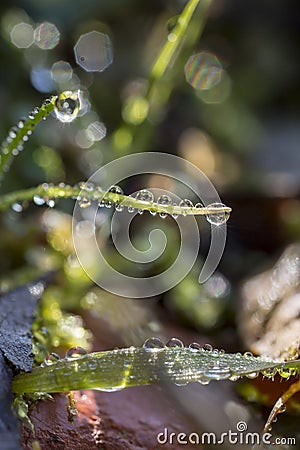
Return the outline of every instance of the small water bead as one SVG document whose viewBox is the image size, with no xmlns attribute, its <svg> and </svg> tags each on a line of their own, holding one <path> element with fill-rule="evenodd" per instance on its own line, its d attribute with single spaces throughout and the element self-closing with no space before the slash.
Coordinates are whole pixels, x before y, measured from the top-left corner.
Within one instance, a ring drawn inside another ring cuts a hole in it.
<svg viewBox="0 0 300 450">
<path fill-rule="evenodd" d="M 80 358 L 86 355 L 87 353 L 87 351 L 83 348 L 79 346 L 77 346 L 72 348 L 67 351 L 65 357 L 67 360 L 71 360 Z"/>
<path fill-rule="evenodd" d="M 26 121 L 26 119 L 20 119 L 18 123 L 18 128 L 21 129 L 23 128 Z"/>
<path fill-rule="evenodd" d="M 158 338 L 154 337 L 151 337 L 146 340 L 143 345 L 144 350 L 153 352 L 162 351 L 165 347 L 164 343 Z"/>
<path fill-rule="evenodd" d="M 172 217 L 175 219 L 177 219 L 179 214 L 176 212 L 177 213 L 172 213 Z M 176 207 L 178 206 L 177 203 L 173 203 L 173 206 Z"/>
<path fill-rule="evenodd" d="M 192 208 L 193 208 L 193 204 L 190 200 L 186 199 L 182 200 L 181 200 L 179 204 L 179 207 L 183 208 L 187 211 L 184 211 L 182 212 L 183 216 L 186 216 L 186 212 Z"/>
<path fill-rule="evenodd" d="M 194 207 L 197 209 L 202 209 L 203 208 L 203 204 L 201 203 L 197 203 L 197 205 L 196 203 Z"/>
<path fill-rule="evenodd" d="M 258 377 L 259 376 L 259 372 L 254 372 L 246 374 L 246 377 L 250 379 L 254 379 Z"/>
<path fill-rule="evenodd" d="M 49 353 L 51 354 L 48 354 L 45 360 L 42 365 L 45 366 L 50 366 L 54 364 L 58 361 L 60 360 L 60 358 L 58 354 L 54 353 Z"/>
<path fill-rule="evenodd" d="M 282 367 L 277 369 L 280 376 L 283 378 L 289 379 L 292 374 L 292 370 L 289 368 Z"/>
<path fill-rule="evenodd" d="M 250 352 L 248 351 L 246 352 L 242 355 L 246 358 L 252 358 L 253 356 L 254 355 Z"/>
<path fill-rule="evenodd" d="M 185 386 L 189 383 L 188 382 L 187 380 L 174 380 L 174 383 L 175 385 L 180 387 Z"/>
<path fill-rule="evenodd" d="M 46 202 L 47 206 L 50 206 L 48 207 L 53 208 L 55 205 L 55 200 L 52 199 L 48 199 Z"/>
<path fill-rule="evenodd" d="M 121 204 L 116 204 L 115 207 L 116 211 L 121 212 L 124 210 L 124 206 Z"/>
<path fill-rule="evenodd" d="M 92 192 L 95 188 L 94 184 L 90 182 L 86 182 L 82 181 L 78 183 L 78 187 L 82 190 L 84 190 L 88 192 Z"/>
<path fill-rule="evenodd" d="M 277 369 L 275 368 L 270 368 L 263 370 L 262 373 L 265 377 L 273 379 L 277 372 Z"/>
<path fill-rule="evenodd" d="M 16 127 L 12 127 L 10 131 L 9 132 L 9 137 L 13 139 L 17 136 L 18 130 L 18 128 Z"/>
<path fill-rule="evenodd" d="M 240 379 L 240 375 L 234 374 L 232 374 L 229 378 L 230 381 L 236 381 Z"/>
<path fill-rule="evenodd" d="M 136 199 L 137 200 L 145 202 L 150 203 L 154 201 L 154 197 L 152 193 L 152 192 L 149 191 L 145 189 L 141 189 L 143 190 L 138 191 L 135 197 Z"/>
<path fill-rule="evenodd" d="M 78 91 L 74 92 L 70 91 L 65 91 L 59 95 L 56 100 L 54 110 L 57 119 L 64 123 L 68 123 L 73 121 L 77 116 L 80 106 L 79 94 Z"/>
<path fill-rule="evenodd" d="M 82 209 L 89 207 L 91 204 L 91 200 L 87 198 L 84 197 L 80 199 L 78 203 L 80 208 L 84 208 Z"/>
<path fill-rule="evenodd" d="M 123 189 L 116 185 L 114 185 L 109 188 L 108 192 L 120 195 L 124 195 L 124 193 Z"/>
<path fill-rule="evenodd" d="M 189 349 L 194 352 L 195 350 L 195 352 L 198 351 L 202 351 L 202 347 L 199 343 L 193 342 L 195 343 L 191 343 L 189 346 Z"/>
<path fill-rule="evenodd" d="M 287 409 L 286 404 L 283 403 L 281 406 L 280 405 L 277 411 L 279 413 L 284 413 L 286 410 Z"/>
<path fill-rule="evenodd" d="M 160 205 L 164 206 L 168 206 L 172 204 L 172 199 L 167 195 L 161 195 L 157 200 L 157 204 Z M 167 217 L 167 213 L 161 212 L 160 211 L 159 216 L 163 219 Z"/>
<path fill-rule="evenodd" d="M 230 212 L 223 212 L 217 211 L 214 213 L 215 212 L 206 215 L 206 218 L 209 223 L 213 225 L 219 226 L 226 223 L 230 216 Z M 214 203 L 207 206 L 207 209 L 216 210 L 217 210 L 221 208 L 226 208 L 226 205 L 225 205 L 221 203 Z"/>
<path fill-rule="evenodd" d="M 110 193 L 121 195 L 124 195 L 124 193 L 122 189 L 118 186 L 111 186 L 108 190 L 109 194 Z M 99 206 L 102 207 L 111 208 L 113 204 L 111 201 L 102 199 Z M 124 206 L 120 205 L 120 209 L 117 209 L 117 205 L 116 208 L 118 211 L 122 211 Z"/>
<path fill-rule="evenodd" d="M 23 206 L 19 203 L 14 203 L 11 207 L 13 211 L 14 211 L 18 213 L 22 212 L 23 208 Z"/>
<path fill-rule="evenodd" d="M 99 388 L 94 388 L 95 390 L 103 392 L 116 392 L 122 390 L 127 386 L 123 385 L 121 386 L 113 387 L 101 388 L 103 387 Z"/>
<path fill-rule="evenodd" d="M 208 385 L 210 383 L 210 379 L 204 378 L 200 378 L 202 379 L 196 380 L 202 385 Z"/>
<path fill-rule="evenodd" d="M 24 135 L 23 138 L 22 138 L 24 142 L 27 142 L 29 139 L 27 135 Z"/>
<path fill-rule="evenodd" d="M 208 368 L 208 369 L 205 373 L 205 375 L 211 379 L 218 380 L 228 379 L 231 375 L 231 371 L 229 366 L 227 364 L 218 362 L 214 365 Z"/>
<path fill-rule="evenodd" d="M 202 348 L 204 351 L 212 352 L 213 350 L 213 349 L 212 345 L 208 344 L 204 344 Z"/>
<path fill-rule="evenodd" d="M 166 344 L 167 347 L 172 347 L 183 348 L 184 346 L 183 342 L 179 339 L 175 338 L 171 338 Z"/>
<path fill-rule="evenodd" d="M 34 203 L 39 206 L 46 204 L 45 203 L 45 202 L 44 198 L 41 197 L 37 195 L 36 194 L 33 198 Z"/>
</svg>

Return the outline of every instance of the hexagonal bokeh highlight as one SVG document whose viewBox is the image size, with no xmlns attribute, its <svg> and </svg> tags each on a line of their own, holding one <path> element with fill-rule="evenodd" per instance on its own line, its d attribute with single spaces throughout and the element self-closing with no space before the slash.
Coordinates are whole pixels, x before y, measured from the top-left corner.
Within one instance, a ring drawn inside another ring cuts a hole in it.
<svg viewBox="0 0 300 450">
<path fill-rule="evenodd" d="M 51 68 L 51 75 L 53 80 L 58 83 L 63 83 L 68 81 L 71 80 L 73 74 L 73 70 L 70 64 L 66 61 L 61 60 L 54 63 Z"/>
<path fill-rule="evenodd" d="M 113 59 L 113 50 L 112 43 L 108 35 L 102 33 L 97 31 L 92 31 L 85 34 L 81 35 L 74 47 L 75 58 L 78 65 L 82 67 L 85 71 L 90 72 L 100 72 L 104 70 L 112 63 Z"/>
<path fill-rule="evenodd" d="M 56 26 L 54 24 L 47 22 L 42 22 L 42 23 L 38 25 L 34 32 L 34 40 L 36 45 L 40 48 L 44 50 L 49 50 L 54 48 L 59 42 L 60 37 L 60 33 Z"/>
<path fill-rule="evenodd" d="M 208 90 L 217 85 L 221 78 L 222 70 L 222 65 L 219 60 L 216 56 L 210 53 L 204 52 L 200 52 L 202 53 L 192 55 L 188 60 L 184 68 L 186 80 L 194 89 L 199 90 Z"/>
<path fill-rule="evenodd" d="M 10 35 L 11 39 L 11 41 L 16 47 L 21 48 L 28 48 L 33 44 L 34 40 L 34 30 L 33 28 L 30 24 L 23 22 L 16 24 L 11 31 Z"/>
</svg>

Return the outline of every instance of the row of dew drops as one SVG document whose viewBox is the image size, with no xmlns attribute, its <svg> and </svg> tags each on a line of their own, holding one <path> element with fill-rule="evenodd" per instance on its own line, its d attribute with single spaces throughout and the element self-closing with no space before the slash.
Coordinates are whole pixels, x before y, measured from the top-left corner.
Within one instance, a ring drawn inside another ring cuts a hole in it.
<svg viewBox="0 0 300 450">
<path fill-rule="evenodd" d="M 212 364 L 209 364 L 205 372 L 197 377 L 197 379 L 190 380 L 185 377 L 184 371 L 180 372 L 180 364 L 178 367 L 178 374 L 174 373 L 175 384 L 179 386 L 187 385 L 191 381 L 197 381 L 203 385 L 207 385 L 212 380 L 223 380 L 228 379 L 232 381 L 236 381 L 242 377 L 234 372 L 225 361 L 222 361 L 222 356 L 226 354 L 224 349 L 214 349 L 209 343 L 202 346 L 196 342 L 191 343 L 188 347 L 185 347 L 183 342 L 177 338 L 172 338 L 165 344 L 160 338 L 152 337 L 146 340 L 142 346 L 143 350 L 155 355 L 168 348 L 178 349 L 182 349 L 186 348 L 192 352 L 201 352 L 208 353 L 217 360 Z M 268 368 L 261 371 L 262 375 L 267 378 L 274 380 L 275 375 L 278 373 L 283 379 L 288 379 L 292 376 L 297 375 L 297 368 L 284 367 L 284 365 L 280 367 Z M 68 361 L 73 361 L 88 355 L 88 352 L 82 347 L 77 346 L 70 348 L 66 353 L 64 358 Z M 50 353 L 40 367 L 51 366 L 61 360 L 60 356 L 55 353 Z M 236 358 L 255 358 L 251 352 L 245 352 L 243 355 L 240 353 L 235 354 Z M 99 388 L 99 390 L 108 391 L 116 391 L 122 389 L 127 386 L 122 386 L 107 388 Z M 261 372 L 258 371 L 245 374 L 247 378 L 252 379 L 257 378 Z M 284 404 L 279 412 L 284 412 Z M 167 361 L 165 363 L 167 365 L 174 364 Z M 132 346 L 129 350 L 136 350 Z"/>
<path fill-rule="evenodd" d="M 9 152 L 8 147 L 17 137 L 19 132 L 25 130 L 21 137 L 17 141 L 15 146 L 12 150 L 12 155 L 16 156 L 24 149 L 24 145 L 29 139 L 33 132 L 35 125 L 34 120 L 36 116 L 40 111 L 40 107 L 36 107 L 29 113 L 28 118 L 22 118 L 18 121 L 17 125 L 12 127 L 9 131 L 7 138 L 4 141 L 1 146 L 1 150 L 4 155 Z M 46 99 L 41 106 L 45 107 L 51 103 L 51 99 Z M 3 168 L 4 171 L 9 170 L 7 166 Z M 41 118 L 46 121 L 46 114 Z"/>
<path fill-rule="evenodd" d="M 136 193 L 128 196 L 134 199 L 143 202 L 147 206 L 155 207 L 164 206 L 168 207 L 171 206 L 181 208 L 181 215 L 186 216 L 194 208 L 202 210 L 203 206 L 200 202 L 195 205 L 188 199 L 181 200 L 179 204 L 173 203 L 171 197 L 165 194 L 158 197 L 157 201 L 155 203 L 153 193 L 143 188 Z M 80 208 L 86 208 L 92 205 L 92 201 L 91 196 L 93 192 L 98 191 L 102 193 L 106 191 L 90 182 L 80 182 L 73 187 L 81 189 L 80 195 L 74 196 L 72 198 L 77 200 Z M 206 215 L 207 221 L 212 224 L 218 226 L 226 223 L 230 215 L 228 212 L 220 212 L 219 209 L 227 207 L 221 203 L 214 203 L 207 206 L 210 210 L 216 209 L 216 213 L 210 213 Z M 121 202 L 119 203 L 114 203 L 111 201 L 106 199 L 102 199 L 97 203 L 100 208 L 105 207 L 110 208 L 114 205 L 116 211 L 120 212 L 124 211 L 124 207 Z M 46 204 L 51 207 L 55 206 L 55 201 L 47 196 L 42 197 L 38 195 L 34 195 L 33 200 L 36 205 L 40 206 Z M 123 196 L 124 194 L 123 190 L 118 186 L 111 186 L 107 192 Z M 142 215 L 145 210 L 131 206 L 127 206 L 127 210 L 130 214 L 137 212 Z M 149 213 L 154 216 L 158 214 L 163 220 L 168 216 L 168 212 L 157 212 L 149 209 Z M 50 189 L 53 185 L 45 183 L 42 186 L 44 190 Z M 175 214 L 175 212 L 170 215 L 175 219 L 179 216 L 179 212 L 177 209 Z M 62 190 L 67 187 L 64 183 L 60 183 L 59 186 Z"/>
<path fill-rule="evenodd" d="M 179 204 L 173 202 L 170 196 L 163 194 L 155 201 L 153 193 L 145 188 L 136 193 L 128 196 L 136 200 L 144 203 L 155 208 L 155 206 L 174 207 L 178 207 L 182 209 L 181 215 L 186 216 L 193 208 L 202 209 L 203 205 L 200 203 L 193 205 L 192 201 L 185 199 L 180 201 Z M 85 208 L 91 205 L 91 200 L 84 196 L 84 191 L 91 192 L 96 189 L 95 188 L 94 184 L 89 182 L 80 182 L 78 186 L 83 191 L 83 195 L 78 199 L 80 208 Z M 223 225 L 229 218 L 230 214 L 227 212 L 216 211 L 216 213 L 208 214 L 206 216 L 208 222 L 214 225 Z M 124 195 L 123 189 L 118 186 L 111 186 L 107 192 L 119 195 Z M 111 201 L 105 200 L 100 200 L 99 207 L 111 208 L 113 204 Z M 130 213 L 138 212 L 139 214 L 143 214 L 144 210 L 139 208 L 135 208 L 132 206 L 128 206 L 126 210 Z M 221 203 L 213 203 L 206 208 L 220 210 L 218 209 L 227 207 Z M 125 209 L 122 203 L 116 203 L 115 206 L 116 211 L 121 212 Z M 163 220 L 168 216 L 168 212 L 159 212 L 158 214 Z M 177 211 L 171 214 L 175 220 L 179 215 L 179 211 Z M 153 210 L 149 210 L 149 213 L 154 216 L 158 213 Z M 97 187 L 97 189 L 103 192 L 101 188 Z"/>
</svg>

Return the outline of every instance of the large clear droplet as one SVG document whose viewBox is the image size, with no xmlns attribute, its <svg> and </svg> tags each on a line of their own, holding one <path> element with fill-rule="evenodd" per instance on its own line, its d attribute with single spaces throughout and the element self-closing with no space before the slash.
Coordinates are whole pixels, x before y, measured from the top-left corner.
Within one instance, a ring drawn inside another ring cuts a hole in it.
<svg viewBox="0 0 300 450">
<path fill-rule="evenodd" d="M 196 351 L 200 351 L 202 350 L 202 346 L 198 343 L 194 342 L 189 345 L 190 350 L 196 352 Z"/>
<path fill-rule="evenodd" d="M 161 195 L 157 200 L 157 204 L 164 206 L 168 206 L 172 204 L 172 199 L 167 195 Z M 163 219 L 167 217 L 167 213 L 161 212 L 160 211 L 159 216 Z"/>
<path fill-rule="evenodd" d="M 207 209 L 213 210 L 217 210 L 216 211 L 206 215 L 206 217 L 207 221 L 213 225 L 219 226 L 226 223 L 230 216 L 230 212 L 226 212 L 218 211 L 222 208 L 226 208 L 226 205 L 225 205 L 221 203 L 214 203 L 207 206 Z"/>
<path fill-rule="evenodd" d="M 124 193 L 122 189 L 123 188 L 118 187 L 120 186 L 115 185 L 113 187 L 112 185 L 109 189 L 109 192 L 120 195 L 123 195 Z"/>
<path fill-rule="evenodd" d="M 56 100 L 54 110 L 57 119 L 64 123 L 68 123 L 73 121 L 77 117 L 80 106 L 79 91 L 71 92 L 73 91 L 65 91 L 60 94 Z"/>
<path fill-rule="evenodd" d="M 77 359 L 87 354 L 87 351 L 83 348 L 78 346 L 72 348 L 67 351 L 65 357 L 69 360 Z"/>
<path fill-rule="evenodd" d="M 172 347 L 183 348 L 184 346 L 183 342 L 180 339 L 176 338 L 172 338 L 167 342 L 166 346 L 168 347 Z"/>
<path fill-rule="evenodd" d="M 141 189 L 143 190 L 138 191 L 135 198 L 140 201 L 151 203 L 149 202 L 153 202 L 154 198 L 153 193 L 145 189 Z"/>
<path fill-rule="evenodd" d="M 49 353 L 51 354 L 48 354 L 45 360 L 42 364 L 42 366 L 49 366 L 55 364 L 60 358 L 58 354 L 54 353 Z"/>
<path fill-rule="evenodd" d="M 193 209 L 193 204 L 190 200 L 186 199 L 180 201 L 179 206 L 182 208 L 184 208 L 182 212 L 183 215 L 186 216 L 186 214 L 192 207 Z"/>
<path fill-rule="evenodd" d="M 154 352 L 160 351 L 164 349 L 165 347 L 164 343 L 158 338 L 154 337 L 151 337 L 144 342 L 143 346 L 144 350 Z"/>
</svg>

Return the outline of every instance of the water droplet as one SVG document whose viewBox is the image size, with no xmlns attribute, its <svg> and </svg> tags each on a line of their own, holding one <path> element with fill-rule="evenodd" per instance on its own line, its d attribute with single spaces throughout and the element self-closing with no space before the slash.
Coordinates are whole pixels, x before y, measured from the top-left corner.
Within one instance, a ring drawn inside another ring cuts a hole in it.
<svg viewBox="0 0 300 450">
<path fill-rule="evenodd" d="M 55 200 L 52 199 L 48 199 L 46 202 L 47 206 L 50 206 L 48 207 L 53 208 L 55 205 Z"/>
<path fill-rule="evenodd" d="M 19 203 L 14 203 L 11 207 L 13 211 L 18 212 L 16 213 L 22 212 L 23 208 L 21 204 Z"/>
<path fill-rule="evenodd" d="M 167 343 L 166 346 L 168 347 L 172 347 L 183 348 L 184 346 L 183 342 L 179 339 L 175 338 L 171 338 Z"/>
<path fill-rule="evenodd" d="M 195 203 L 195 208 L 198 209 L 202 209 L 203 208 L 203 204 L 201 203 L 197 203 L 196 205 Z"/>
<path fill-rule="evenodd" d="M 152 193 L 152 192 L 149 191 L 145 189 L 141 189 L 143 190 L 138 191 L 135 197 L 137 200 L 145 202 L 150 203 L 154 201 L 154 197 Z"/>
<path fill-rule="evenodd" d="M 144 350 L 154 352 L 163 350 L 165 347 L 164 343 L 158 338 L 154 337 L 151 337 L 144 342 L 143 346 Z"/>
<path fill-rule="evenodd" d="M 185 211 L 182 211 L 182 215 L 185 216 L 186 216 L 186 212 L 192 208 L 193 208 L 193 204 L 190 200 L 186 199 L 182 200 L 181 200 L 179 204 L 180 207 L 185 209 Z"/>
<path fill-rule="evenodd" d="M 45 205 L 45 200 L 41 197 L 37 195 L 36 194 L 33 198 L 34 203 L 39 206 L 43 205 L 44 203 Z"/>
<path fill-rule="evenodd" d="M 284 413 L 285 412 L 287 407 L 286 408 L 286 404 L 282 404 L 278 409 L 278 411 L 276 412 L 280 413 Z"/>
<path fill-rule="evenodd" d="M 145 189 L 141 189 L 143 190 L 138 191 L 135 197 L 137 201 L 138 200 L 147 203 L 151 203 L 155 200 L 154 199 L 153 193 Z M 142 209 L 138 209 L 138 213 L 142 215 L 143 211 Z M 151 210 L 150 213 L 152 213 Z M 155 213 L 156 215 L 156 212 Z"/>
<path fill-rule="evenodd" d="M 210 381 L 211 380 L 204 378 L 200 378 L 202 379 L 197 380 L 200 384 L 204 385 L 208 385 Z"/>
<path fill-rule="evenodd" d="M 198 343 L 194 342 L 195 343 L 191 343 L 189 346 L 189 348 L 193 351 L 200 351 L 202 350 L 202 346 Z"/>
<path fill-rule="evenodd" d="M 26 121 L 26 119 L 20 119 L 18 123 L 18 128 L 21 129 L 23 128 Z"/>
<path fill-rule="evenodd" d="M 236 381 L 240 379 L 240 375 L 234 374 L 232 374 L 229 378 L 230 381 Z"/>
<path fill-rule="evenodd" d="M 263 369 L 262 373 L 265 377 L 273 379 L 277 372 L 277 369 L 275 368 L 268 368 L 264 370 Z"/>
<path fill-rule="evenodd" d="M 177 213 L 173 213 L 172 216 L 174 219 L 177 219 L 179 214 Z M 173 203 L 174 208 L 175 207 L 178 206 L 177 203 Z"/>
<path fill-rule="evenodd" d="M 49 366 L 55 364 L 60 358 L 58 354 L 54 353 L 49 353 L 51 354 L 48 354 L 45 360 L 42 365 L 43 366 Z"/>
<path fill-rule="evenodd" d="M 246 358 L 252 358 L 253 356 L 254 355 L 250 352 L 248 351 L 246 352 L 242 355 Z"/>
<path fill-rule="evenodd" d="M 18 128 L 16 127 L 12 127 L 10 131 L 9 132 L 9 137 L 11 137 L 13 139 L 17 136 Z"/>
<path fill-rule="evenodd" d="M 29 140 L 28 136 L 26 135 L 25 134 L 22 138 L 23 141 L 26 142 Z"/>
<path fill-rule="evenodd" d="M 116 211 L 121 212 L 124 210 L 124 206 L 121 204 L 116 204 L 115 207 Z"/>
<path fill-rule="evenodd" d="M 87 354 L 87 351 L 83 348 L 78 346 L 70 349 L 66 352 L 65 358 L 68 360 L 78 359 L 79 358 Z"/>
<path fill-rule="evenodd" d="M 78 91 L 74 92 L 70 91 L 65 91 L 60 94 L 56 100 L 54 110 L 57 119 L 64 123 L 68 123 L 73 121 L 77 116 L 80 106 L 79 93 Z"/>
<path fill-rule="evenodd" d="M 86 208 L 90 206 L 91 205 L 91 201 L 88 199 L 84 197 L 80 199 L 78 205 L 79 203 L 80 208 Z"/>
<path fill-rule="evenodd" d="M 217 211 L 218 209 L 227 207 L 225 205 L 221 203 L 214 203 L 207 206 L 207 209 L 216 210 L 216 212 L 208 214 L 206 216 L 207 221 L 213 225 L 219 226 L 226 223 L 230 216 L 230 212 L 223 212 Z"/>
<path fill-rule="evenodd" d="M 288 368 L 282 367 L 277 369 L 279 374 L 282 378 L 286 378 L 286 379 L 290 378 L 290 377 L 292 374 L 292 372 L 290 368 Z"/>
<path fill-rule="evenodd" d="M 214 351 L 213 350 L 213 349 L 212 345 L 208 344 L 204 344 L 202 348 L 203 348 L 203 350 L 210 352 Z"/>
<path fill-rule="evenodd" d="M 157 200 L 157 204 L 164 206 L 168 206 L 172 204 L 172 199 L 167 195 L 161 195 Z M 160 211 L 159 216 L 163 219 L 167 217 L 167 213 L 161 212 Z"/>
<path fill-rule="evenodd" d="M 259 372 L 254 372 L 246 374 L 246 377 L 250 379 L 254 379 L 258 377 L 259 376 Z"/>
<path fill-rule="evenodd" d="M 94 184 L 90 182 L 86 182 L 82 181 L 78 183 L 78 187 L 82 190 L 84 190 L 88 192 L 92 192 L 95 188 Z"/>
<path fill-rule="evenodd" d="M 112 387 L 102 388 L 95 388 L 97 389 L 93 388 L 96 390 L 104 392 L 116 392 L 124 389 L 125 387 L 125 385 L 121 385 L 123 386 Z"/>
<path fill-rule="evenodd" d="M 188 381 L 186 380 L 174 380 L 174 384 L 177 386 L 186 386 L 188 383 Z"/>
<path fill-rule="evenodd" d="M 227 364 L 218 362 L 214 365 L 208 368 L 208 369 L 205 373 L 206 376 L 211 379 L 218 380 L 228 379 L 231 376 L 231 372 L 230 368 Z"/>
<path fill-rule="evenodd" d="M 225 354 L 225 350 L 224 349 L 220 349 L 219 352 L 220 357 L 221 356 Z"/>
<path fill-rule="evenodd" d="M 120 195 L 124 195 L 124 193 L 123 189 L 116 185 L 114 185 L 109 188 L 108 192 Z"/>
</svg>

